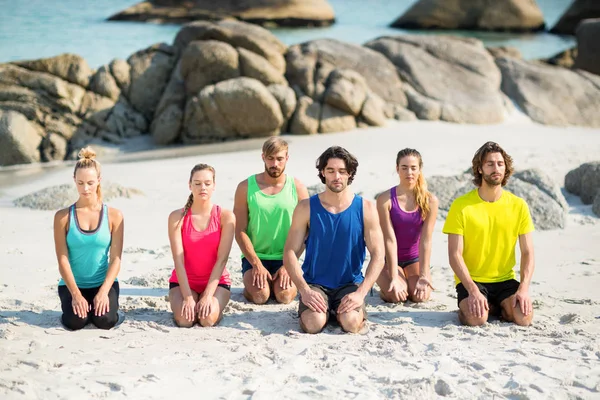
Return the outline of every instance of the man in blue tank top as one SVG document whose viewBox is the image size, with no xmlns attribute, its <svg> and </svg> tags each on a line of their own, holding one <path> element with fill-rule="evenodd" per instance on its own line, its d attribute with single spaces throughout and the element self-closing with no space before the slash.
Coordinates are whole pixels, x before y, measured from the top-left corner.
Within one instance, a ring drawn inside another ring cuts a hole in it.
<svg viewBox="0 0 600 400">
<path fill-rule="evenodd" d="M 366 318 L 364 299 L 379 275 L 384 265 L 384 244 L 376 209 L 372 203 L 353 193 L 348 187 L 354 179 L 358 165 L 356 158 L 342 147 L 334 146 L 327 149 L 319 158 L 316 166 L 326 190 L 300 202 L 294 212 L 284 251 L 284 264 L 301 295 L 299 306 L 300 326 L 306 333 L 319 333 L 325 326 L 330 316 L 335 316 L 344 331 L 355 333 L 360 332 Z M 305 260 L 301 268 L 297 256 L 307 238 Z M 371 258 L 364 277 L 362 271 L 365 256 L 365 246 L 369 251 Z"/>
</svg>

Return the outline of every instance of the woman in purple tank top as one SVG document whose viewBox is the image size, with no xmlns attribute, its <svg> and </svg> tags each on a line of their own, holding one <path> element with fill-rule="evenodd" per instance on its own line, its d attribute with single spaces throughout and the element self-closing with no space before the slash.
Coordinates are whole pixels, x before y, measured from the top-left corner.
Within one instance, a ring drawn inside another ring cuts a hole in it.
<svg viewBox="0 0 600 400">
<path fill-rule="evenodd" d="M 396 159 L 396 167 L 400 180 L 398 185 L 383 193 L 377 199 L 377 207 L 385 242 L 386 264 L 377 281 L 380 288 L 380 296 L 384 301 L 394 303 L 403 302 L 408 299 L 414 302 L 422 302 L 428 300 L 432 289 L 429 264 L 431 252 L 431 239 L 438 211 L 438 199 L 427 190 L 427 185 L 422 173 L 422 157 L 417 150 L 405 148 L 399 152 Z"/>
</svg>

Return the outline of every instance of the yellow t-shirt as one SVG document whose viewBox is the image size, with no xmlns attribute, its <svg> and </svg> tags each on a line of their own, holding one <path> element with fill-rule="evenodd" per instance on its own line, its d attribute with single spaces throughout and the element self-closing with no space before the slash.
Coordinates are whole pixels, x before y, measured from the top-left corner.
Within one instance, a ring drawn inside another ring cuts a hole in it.
<svg viewBox="0 0 600 400">
<path fill-rule="evenodd" d="M 523 199 L 505 190 L 498 201 L 492 202 L 487 202 L 481 199 L 476 189 L 454 200 L 451 206 L 443 228 L 443 233 L 463 235 L 463 258 L 473 281 L 484 283 L 502 282 L 510 279 L 514 279 L 515 275 L 513 268 L 516 262 L 515 255 L 515 247 L 519 236 L 533 231 L 534 227 L 527 204 Z M 456 284 L 460 283 L 459 278 L 455 275 Z"/>
</svg>

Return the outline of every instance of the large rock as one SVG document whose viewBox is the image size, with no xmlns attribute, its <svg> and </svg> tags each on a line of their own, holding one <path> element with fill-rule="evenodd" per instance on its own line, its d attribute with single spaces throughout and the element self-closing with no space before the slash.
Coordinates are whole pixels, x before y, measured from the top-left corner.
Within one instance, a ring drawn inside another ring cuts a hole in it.
<svg viewBox="0 0 600 400">
<path fill-rule="evenodd" d="M 30 163 L 40 161 L 40 151 L 39 149 L 42 138 L 36 130 L 30 123 L 25 116 L 14 111 L 4 111 L 0 109 L 0 166 Z"/>
<path fill-rule="evenodd" d="M 422 29 L 477 30 L 523 32 L 527 32 L 543 30 L 545 26 L 543 14 L 535 1 L 527 0 L 419 0 L 390 26 L 405 29 Z"/>
<path fill-rule="evenodd" d="M 600 76 L 600 18 L 596 19 L 591 19 L 582 21 L 576 30 L 578 51 L 573 68 L 576 68 L 585 70 Z"/>
<path fill-rule="evenodd" d="M 176 141 L 180 136 L 183 121 L 184 111 L 186 100 L 185 83 L 181 74 L 181 59 L 174 69 L 168 84 L 164 91 L 160 101 L 155 112 L 155 116 L 150 128 L 151 133 L 155 143 L 165 145 Z"/>
<path fill-rule="evenodd" d="M 600 3 L 596 0 L 574 0 L 570 7 L 569 7 L 550 31 L 551 33 L 560 34 L 565 34 L 574 35 L 577 27 L 582 20 L 593 18 L 600 18 Z"/>
<path fill-rule="evenodd" d="M 131 78 L 130 74 L 131 72 L 131 68 L 127 61 L 120 59 L 113 59 L 109 65 L 110 71 L 116 82 L 123 94 L 128 95 L 129 91 L 129 87 L 131 82 Z"/>
<path fill-rule="evenodd" d="M 228 43 L 212 40 L 205 41 L 194 41 L 188 44 L 182 54 L 180 61 L 181 75 L 185 82 L 186 92 L 188 96 L 196 95 L 206 86 L 214 84 L 224 80 L 235 78 L 240 76 L 240 69 L 238 51 Z"/>
<path fill-rule="evenodd" d="M 501 77 L 492 57 L 479 40 L 455 37 L 406 35 L 402 36 L 379 38 L 364 44 L 369 48 L 381 53 L 395 65 L 404 81 L 410 109 L 421 119 L 446 121 L 460 123 L 478 123 L 482 124 L 497 123 L 503 121 L 505 113 L 503 98 L 499 89 Z"/>
<path fill-rule="evenodd" d="M 192 97 L 186 104 L 183 140 L 188 143 L 203 143 L 238 138 L 263 137 L 279 133 L 284 119 L 278 102 L 265 86 L 255 79 L 244 77 L 227 80 L 214 85 L 207 86 L 201 91 L 198 97 Z"/>
<path fill-rule="evenodd" d="M 267 86 L 271 84 L 287 84 L 287 81 L 282 73 L 275 68 L 272 64 L 263 57 L 253 52 L 240 47 L 238 50 L 241 75 L 259 80 L 262 83 Z"/>
<path fill-rule="evenodd" d="M 321 114 L 321 118 L 319 128 L 319 133 L 326 133 L 341 132 L 354 129 L 357 127 L 355 116 L 332 106 L 328 104 L 323 104 Z"/>
<path fill-rule="evenodd" d="M 570 171 L 565 177 L 565 189 L 569 192 L 580 196 L 583 203 L 586 204 L 592 204 L 596 196 L 600 190 L 600 161 L 595 162 L 585 163 Z"/>
<path fill-rule="evenodd" d="M 57 56 L 48 58 L 13 62 L 14 64 L 33 71 L 44 72 L 54 75 L 74 84 L 87 88 L 89 83 L 90 78 L 93 72 L 85 60 L 85 59 L 78 55 L 66 53 Z"/>
<path fill-rule="evenodd" d="M 269 91 L 279 103 L 282 113 L 284 120 L 282 130 L 282 132 L 287 132 L 288 128 L 288 124 L 289 120 L 296 109 L 297 101 L 295 92 L 287 85 L 273 84 L 266 87 Z"/>
<path fill-rule="evenodd" d="M 535 121 L 544 124 L 563 126 L 572 125 L 595 127 L 600 127 L 600 77 L 591 74 L 584 71 L 574 71 L 545 64 L 505 58 L 495 60 L 502 73 L 502 90 L 530 117 Z"/>
<path fill-rule="evenodd" d="M 539 170 L 524 170 L 516 173 L 509 181 L 505 189 L 522 198 L 527 202 L 536 229 L 546 230 L 560 228 L 564 228 L 567 215 L 566 201 L 557 187 L 548 176 Z M 438 216 L 442 219 L 446 218 L 447 214 L 454 199 L 474 189 L 471 174 L 467 173 L 455 176 L 439 176 L 427 177 L 428 189 L 437 196 L 439 201 L 439 211 Z"/>
<path fill-rule="evenodd" d="M 298 100 L 297 108 L 290 122 L 290 126 L 289 130 L 291 134 L 300 135 L 307 135 L 316 134 L 319 129 L 319 122 L 321 118 L 321 104 L 313 101 L 313 99 L 307 96 L 301 96 Z"/>
<path fill-rule="evenodd" d="M 326 26 L 332 24 L 335 20 L 335 15 L 332 7 L 324 0 L 269 0 L 235 1 L 196 0 L 188 2 L 177 0 L 152 0 L 136 4 L 125 10 L 110 17 L 109 20 L 134 21 L 147 21 L 163 23 L 177 23 L 201 20 L 217 20 L 229 18 L 234 18 L 244 21 L 259 24 L 297 27 L 298 26 Z"/>
<path fill-rule="evenodd" d="M 163 44 L 159 44 L 137 52 L 130 56 L 127 61 L 130 66 L 130 82 L 129 91 L 127 96 L 133 107 L 144 115 L 149 120 L 153 119 L 154 113 L 159 101 L 171 75 L 173 69 L 177 60 L 174 49 L 170 46 Z"/>
<path fill-rule="evenodd" d="M 182 52 L 190 42 L 201 40 L 215 40 L 227 43 L 236 48 L 241 47 L 253 52 L 263 57 L 271 63 L 279 73 L 284 73 L 286 70 L 285 60 L 283 54 L 287 51 L 287 46 L 283 43 L 269 31 L 261 27 L 252 24 L 229 20 L 224 20 L 216 23 L 200 21 L 187 24 L 182 27 L 174 40 L 174 45 L 178 52 Z"/>
<path fill-rule="evenodd" d="M 600 217 L 600 191 L 599 191 L 596 196 L 592 207 L 592 211 L 599 217 Z"/>
<path fill-rule="evenodd" d="M 115 79 L 110 72 L 110 68 L 107 66 L 101 66 L 92 77 L 90 81 L 90 90 L 96 93 L 100 94 L 104 96 L 112 99 L 116 101 L 120 97 L 121 91 Z"/>
<path fill-rule="evenodd" d="M 354 116 L 358 116 L 362 109 L 367 96 L 368 88 L 364 77 L 355 71 L 351 70 L 336 69 L 330 73 L 327 84 L 327 88 L 324 95 L 324 103 L 328 104 Z"/>
<path fill-rule="evenodd" d="M 366 47 L 330 39 L 320 39 L 297 45 L 291 46 L 286 55 L 287 67 L 286 76 L 291 87 L 296 86 L 305 94 L 317 101 L 321 101 L 321 97 L 326 89 L 326 83 L 330 73 L 335 69 L 342 69 L 353 70 L 364 77 L 369 89 L 387 102 L 403 106 L 407 106 L 407 100 L 403 90 L 403 85 L 394 65 L 380 53 Z"/>
</svg>

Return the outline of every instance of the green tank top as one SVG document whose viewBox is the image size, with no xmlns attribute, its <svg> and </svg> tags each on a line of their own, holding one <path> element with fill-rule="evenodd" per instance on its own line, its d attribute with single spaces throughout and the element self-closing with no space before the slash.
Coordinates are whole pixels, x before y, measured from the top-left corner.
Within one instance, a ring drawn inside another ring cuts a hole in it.
<svg viewBox="0 0 600 400">
<path fill-rule="evenodd" d="M 247 233 L 259 258 L 265 260 L 283 260 L 283 251 L 292 219 L 292 215 L 298 201 L 294 178 L 288 175 L 283 189 L 276 195 L 267 195 L 262 192 L 256 181 L 256 176 L 252 175 L 248 180 L 247 200 L 248 204 L 248 224 Z"/>
</svg>

